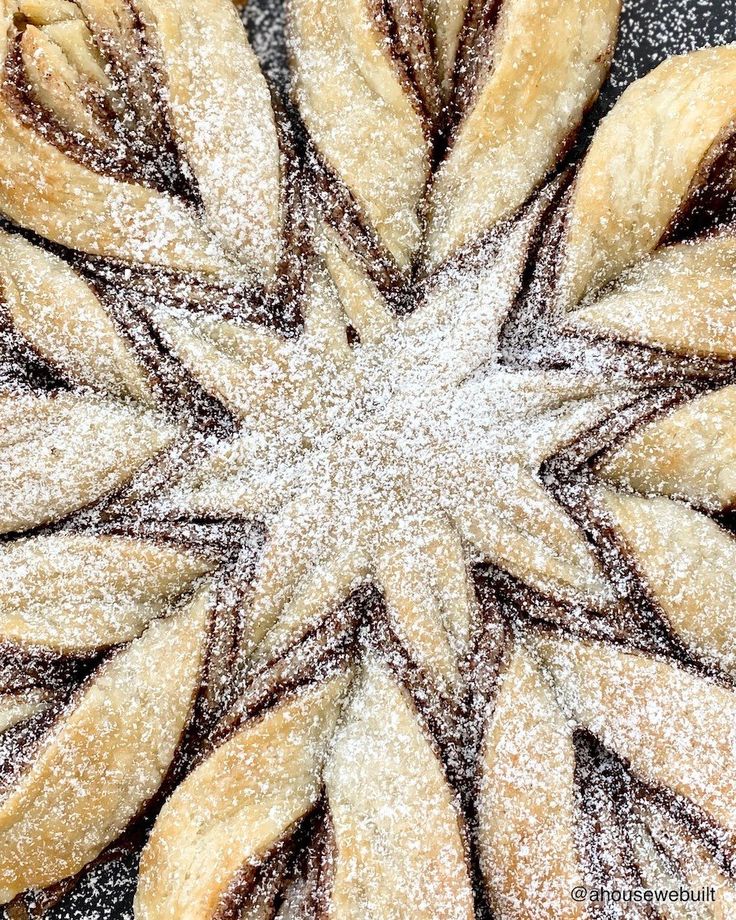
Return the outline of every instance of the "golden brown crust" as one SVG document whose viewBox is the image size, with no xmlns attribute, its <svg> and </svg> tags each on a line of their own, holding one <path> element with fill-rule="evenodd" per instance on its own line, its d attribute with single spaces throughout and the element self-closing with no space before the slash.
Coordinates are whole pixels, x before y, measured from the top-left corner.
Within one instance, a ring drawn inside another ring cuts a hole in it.
<svg viewBox="0 0 736 920">
<path fill-rule="evenodd" d="M 565 238 L 562 295 L 567 308 L 575 307 L 584 294 L 617 277 L 624 269 L 656 249 L 679 208 L 683 205 L 697 171 L 724 127 L 734 118 L 733 87 L 736 83 L 736 49 L 729 45 L 670 59 L 647 76 L 631 86 L 599 128 L 575 182 Z M 700 101 L 696 108 L 691 101 L 696 98 Z"/>
<path fill-rule="evenodd" d="M 191 713 L 198 687 L 208 631 L 210 605 L 205 591 L 180 614 L 152 624 L 143 636 L 101 667 L 50 734 L 37 758 L 0 805 L 0 902 L 5 903 L 29 887 L 43 887 L 77 872 L 123 831 L 145 802 L 155 794 L 169 767 Z"/>
<path fill-rule="evenodd" d="M 584 883 L 576 841 L 576 804 L 574 800 L 575 754 L 571 727 L 545 678 L 526 651 L 517 649 L 507 670 L 485 733 L 479 796 L 479 840 L 482 865 L 494 905 L 501 916 L 510 918 L 537 917 L 585 917 L 585 907 L 570 900 L 570 892 Z"/>
<path fill-rule="evenodd" d="M 695 399 L 636 431 L 626 442 L 602 458 L 597 467 L 598 475 L 610 482 L 622 485 L 642 494 L 656 493 L 686 500 L 703 509 L 714 512 L 733 508 L 736 503 L 736 388 L 728 386 Z"/>
<path fill-rule="evenodd" d="M 429 266 L 436 266 L 456 250 L 512 214 L 527 200 L 530 194 L 556 164 L 562 148 L 579 123 L 605 77 L 617 27 L 620 5 L 618 0 L 602 0 L 582 6 L 575 0 L 563 3 L 539 0 L 512 0 L 502 5 L 491 51 L 492 65 L 482 87 L 475 90 L 473 102 L 455 133 L 448 152 L 434 178 L 430 198 L 430 215 L 426 247 Z"/>
</svg>

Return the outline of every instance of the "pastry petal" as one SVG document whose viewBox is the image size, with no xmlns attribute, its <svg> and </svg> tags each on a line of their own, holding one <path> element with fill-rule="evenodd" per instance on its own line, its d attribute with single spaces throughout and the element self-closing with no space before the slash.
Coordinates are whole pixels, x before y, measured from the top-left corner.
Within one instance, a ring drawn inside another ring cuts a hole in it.
<svg viewBox="0 0 736 920">
<path fill-rule="evenodd" d="M 433 179 L 426 247 L 430 266 L 440 264 L 455 250 L 476 239 L 500 221 L 513 215 L 556 163 L 565 144 L 574 133 L 607 74 L 620 11 L 619 0 L 506 0 L 501 6 L 480 85 L 474 86 L 472 99 L 450 143 L 449 151 Z"/>
<path fill-rule="evenodd" d="M 326 375 L 331 375 L 337 388 L 347 393 L 351 388 L 351 379 L 339 354 L 337 362 L 311 351 L 306 340 L 290 341 L 253 324 L 238 324 L 213 318 L 160 309 L 155 313 L 154 320 L 174 352 L 198 382 L 247 424 L 251 431 L 274 431 L 281 436 L 287 431 L 308 433 L 315 427 L 322 427 L 320 392 L 331 391 L 326 384 Z"/>
<path fill-rule="evenodd" d="M 141 870 L 135 904 L 136 920 L 208 920 L 216 917 L 223 900 L 239 878 L 247 884 L 247 877 L 294 828 L 297 822 L 315 805 L 321 790 L 321 773 L 327 746 L 339 714 L 340 701 L 350 679 L 342 674 L 321 685 L 307 689 L 250 722 L 216 750 L 179 786 L 162 810 L 141 859 Z"/>
<path fill-rule="evenodd" d="M 190 716 L 199 685 L 209 629 L 211 603 L 206 589 L 178 614 L 152 623 L 142 637 L 99 666 L 52 727 L 37 757 L 0 803 L 0 903 L 6 903 L 30 887 L 46 887 L 78 872 L 120 834 L 157 791 L 170 766 Z"/>
<path fill-rule="evenodd" d="M 736 782 L 736 693 L 667 663 L 600 643 L 553 640 L 538 640 L 538 649 L 559 690 L 561 698 L 575 719 L 631 765 L 633 770 L 649 783 L 666 787 L 690 799 L 732 834 L 736 828 L 736 812 L 734 808 Z"/>
<path fill-rule="evenodd" d="M 207 222 L 227 253 L 251 267 L 265 284 L 273 284 L 282 252 L 282 216 L 280 212 L 281 168 L 279 146 L 269 90 L 238 14 L 229 0 L 135 0 L 149 29 L 153 31 L 159 46 L 167 83 L 167 99 L 173 127 L 179 146 L 196 179 L 206 212 Z"/>
<path fill-rule="evenodd" d="M 622 485 L 644 494 L 655 493 L 686 500 L 708 511 L 717 512 L 731 508 L 736 502 L 736 387 L 729 386 L 692 400 L 637 430 L 620 446 L 603 456 L 596 468 L 598 475 L 606 481 Z"/>
<path fill-rule="evenodd" d="M 369 659 L 347 707 L 325 770 L 326 793 L 335 843 L 334 872 L 331 885 L 329 915 L 337 920 L 359 920 L 372 916 L 395 920 L 406 917 L 469 920 L 475 916 L 460 822 L 455 800 L 438 759 L 419 724 L 406 694 L 395 684 L 383 666 Z"/>
<path fill-rule="evenodd" d="M 0 232 L 0 277 L 4 298 L 4 305 L 15 330 L 51 365 L 60 369 L 72 382 L 82 384 L 116 397 L 132 397 L 146 403 L 152 403 L 150 386 L 128 343 L 122 338 L 95 293 L 77 273 L 61 259 L 31 244 L 20 236 Z"/>
<path fill-rule="evenodd" d="M 429 175 L 429 148 L 420 114 L 392 58 L 387 41 L 367 0 L 295 0 L 290 4 L 289 27 L 292 50 L 296 97 L 306 125 L 320 155 L 351 192 L 377 236 L 402 269 L 407 269 L 420 243 L 421 231 L 418 211 Z"/>
<path fill-rule="evenodd" d="M 569 892 L 583 884 L 576 843 L 575 756 L 571 727 L 545 678 L 526 651 L 517 649 L 508 667 L 492 714 L 487 721 L 482 755 L 478 805 L 479 822 L 478 837 L 482 869 L 498 915 L 509 920 L 540 920 L 553 917 L 586 917 L 585 906 L 574 903 Z"/>
<path fill-rule="evenodd" d="M 620 340 L 658 347 L 677 354 L 707 356 L 729 359 L 736 357 L 736 237 L 725 235 L 700 242 L 668 246 L 660 249 L 643 262 L 624 272 L 618 279 L 612 291 L 607 291 L 589 305 L 585 303 L 571 315 L 569 323 L 577 329 Z"/>
<path fill-rule="evenodd" d="M 425 7 L 431 29 L 434 35 L 435 56 L 443 98 L 448 101 L 452 90 L 455 66 L 464 20 L 470 0 L 426 0 Z"/>
<path fill-rule="evenodd" d="M 60 393 L 52 396 L 3 397 L 0 401 L 0 532 L 21 531 L 56 520 L 92 503 L 126 483 L 143 464 L 174 441 L 177 430 L 157 415 L 120 403 L 68 393 Z"/>
<path fill-rule="evenodd" d="M 396 327 L 396 321 L 385 299 L 375 284 L 365 272 L 357 259 L 333 231 L 324 229 L 321 250 L 324 260 L 336 289 L 346 318 L 358 334 L 362 343 L 369 344 L 379 343 Z"/>
<path fill-rule="evenodd" d="M 56 534 L 7 544 L 0 549 L 0 641 L 45 647 L 64 654 L 82 653 L 132 640 L 142 633 L 149 621 L 163 614 L 174 599 L 185 591 L 194 579 L 212 570 L 215 563 L 195 553 L 124 537 Z"/>
<path fill-rule="evenodd" d="M 310 569 L 295 586 L 293 592 L 268 631 L 258 642 L 252 661 L 257 664 L 275 660 L 322 623 L 329 615 L 335 611 L 368 576 L 370 569 L 366 556 L 354 547 L 348 547 Z M 257 607 L 253 607 L 253 627 L 256 635 L 261 632 L 268 620 L 262 622 Z"/>
<path fill-rule="evenodd" d="M 736 587 L 733 576 L 736 565 L 736 539 L 713 520 L 681 504 L 666 498 L 649 499 L 638 496 L 606 492 L 604 504 L 613 521 L 616 532 L 630 553 L 649 590 L 674 632 L 698 654 L 729 671 L 736 670 Z"/>
<path fill-rule="evenodd" d="M 674 218 L 700 188 L 707 177 L 701 170 L 715 148 L 722 148 L 733 131 L 732 121 L 736 112 L 736 46 L 723 46 L 672 58 L 629 87 L 599 127 L 574 184 L 563 244 L 562 299 L 567 309 L 577 306 L 583 295 L 618 277 L 623 270 L 656 249 Z"/>
<path fill-rule="evenodd" d="M 541 591 L 574 602 L 597 606 L 604 605 L 612 600 L 612 595 L 582 532 L 562 508 L 530 473 L 520 467 L 509 465 L 500 472 L 495 468 L 494 483 L 488 483 L 484 499 L 479 496 L 469 504 L 461 502 L 456 512 L 455 523 L 462 536 L 487 560 L 493 561 Z"/>
<path fill-rule="evenodd" d="M 15 223 L 59 244 L 91 254 L 129 262 L 151 264 L 178 270 L 209 274 L 235 275 L 234 267 L 224 259 L 191 212 L 174 198 L 144 187 L 121 182 L 96 173 L 73 161 L 31 129 L 22 124 L 4 100 L 0 101 L 0 210 Z"/>
<path fill-rule="evenodd" d="M 449 694 L 457 687 L 460 680 L 460 666 L 468 652 L 471 627 L 475 612 L 475 599 L 459 538 L 452 528 L 438 520 L 423 527 L 416 526 L 411 541 L 402 540 L 396 533 L 384 541 L 377 554 L 374 565 L 375 577 L 383 592 L 389 617 L 400 640 L 406 645 L 416 662 L 435 678 L 440 689 Z"/>
</svg>

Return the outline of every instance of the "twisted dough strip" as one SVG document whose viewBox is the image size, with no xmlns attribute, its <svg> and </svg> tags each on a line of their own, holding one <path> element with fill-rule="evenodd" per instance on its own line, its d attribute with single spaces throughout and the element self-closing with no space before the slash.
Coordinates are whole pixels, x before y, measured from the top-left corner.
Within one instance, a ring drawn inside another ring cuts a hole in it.
<svg viewBox="0 0 736 920">
<path fill-rule="evenodd" d="M 470 920 L 474 914 L 471 888 L 454 796 L 408 697 L 381 663 L 368 659 L 359 675 L 343 673 L 285 700 L 243 726 L 194 771 L 167 803 L 143 854 L 135 913 L 142 920 L 211 920 L 227 911 L 229 895 L 252 894 L 258 873 L 324 794 L 333 829 L 331 880 L 322 892 L 332 917 L 353 920 L 371 915 L 396 920 L 406 917 Z M 403 807 L 393 808 L 399 795 Z"/>
<path fill-rule="evenodd" d="M 720 156 L 733 148 L 736 77 L 736 46 L 723 46 L 669 59 L 645 77 L 630 86 L 597 131 L 574 184 L 561 247 L 561 300 L 567 310 L 577 307 L 582 297 L 619 277 L 624 270 L 657 250 L 691 207 L 708 202 L 708 193 L 715 193 L 714 184 L 731 198 L 733 193 L 733 164 Z M 644 267 L 644 272 L 665 274 L 660 285 L 689 271 L 687 252 L 671 267 L 662 266 L 663 254 Z M 702 262 L 718 259 L 718 248 L 710 248 L 708 256 L 697 256 Z M 598 319 L 605 329 L 607 307 L 603 299 Z M 708 265 L 692 264 L 694 270 Z"/>
<path fill-rule="evenodd" d="M 233 5 L 226 0 L 182 4 L 155 0 L 136 2 L 87 0 L 39 9 L 25 0 L 4 0 L 0 9 L 0 58 L 4 63 L 6 86 L 0 97 L 0 209 L 14 222 L 67 247 L 121 261 L 233 278 L 246 274 L 267 286 L 273 283 L 281 253 L 280 153 L 270 94 Z M 202 204 L 202 214 L 172 190 L 159 190 L 140 174 L 154 176 L 157 162 L 173 146 L 172 166 L 190 177 Z M 127 164 L 140 161 L 138 175 L 124 181 L 106 172 L 117 160 Z M 116 113 L 133 107 L 144 136 L 131 135 Z M 56 147 L 32 122 L 37 117 L 60 130 L 65 143 Z M 13 65 L 24 69 L 19 81 L 31 90 L 22 107 L 13 92 Z M 87 153 L 87 158 L 72 156 L 72 147 Z M 89 166 L 89 155 L 96 155 L 97 169 Z"/>
<path fill-rule="evenodd" d="M 513 215 L 552 168 L 606 75 L 619 13 L 618 0 L 551 2 L 547 0 L 507 0 L 501 5 L 492 35 L 485 36 L 489 46 L 478 53 L 484 63 L 464 105 L 456 98 L 448 104 L 446 120 L 459 122 L 451 133 L 448 149 L 435 173 L 432 160 L 439 149 L 439 121 L 427 107 L 421 87 L 428 66 L 435 70 L 432 78 L 447 98 L 461 35 L 463 3 L 442 3 L 423 6 L 402 35 L 402 17 L 378 14 L 367 0 L 319 3 L 314 0 L 291 0 L 289 7 L 296 99 L 319 155 L 354 197 L 363 219 L 404 273 L 423 249 L 427 265 L 432 268 L 506 218 Z M 428 65 L 420 53 L 433 29 L 436 59 Z"/>
<path fill-rule="evenodd" d="M 30 887 L 45 887 L 78 872 L 120 834 L 157 791 L 172 762 L 190 718 L 199 687 L 210 628 L 211 598 L 206 587 L 179 613 L 151 624 L 144 635 L 99 666 L 57 717 L 49 730 L 40 737 L 38 754 L 10 790 L 0 806 L 0 903 L 5 904 Z"/>
</svg>

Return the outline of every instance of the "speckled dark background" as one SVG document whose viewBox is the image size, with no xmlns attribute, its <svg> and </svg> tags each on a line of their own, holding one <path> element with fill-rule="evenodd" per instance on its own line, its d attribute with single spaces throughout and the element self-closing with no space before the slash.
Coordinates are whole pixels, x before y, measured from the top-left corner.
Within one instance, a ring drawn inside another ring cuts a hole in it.
<svg viewBox="0 0 736 920">
<path fill-rule="evenodd" d="M 589 119 L 588 132 L 592 131 L 595 124 L 632 80 L 646 73 L 667 56 L 708 45 L 736 41 L 736 2 L 732 0 L 625 0 L 618 47 L 610 79 Z M 130 920 L 135 879 L 135 856 L 99 867 L 70 895 L 47 915 L 48 920 Z M 250 0 L 248 16 L 253 43 L 270 77 L 277 82 L 283 82 L 285 60 L 279 33 L 282 0 Z"/>
</svg>

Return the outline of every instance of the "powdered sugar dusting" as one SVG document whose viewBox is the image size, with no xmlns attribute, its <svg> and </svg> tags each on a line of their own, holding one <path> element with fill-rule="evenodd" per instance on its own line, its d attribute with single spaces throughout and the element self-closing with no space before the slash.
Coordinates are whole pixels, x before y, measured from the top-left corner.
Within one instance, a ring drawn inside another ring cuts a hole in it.
<svg viewBox="0 0 736 920">
<path fill-rule="evenodd" d="M 7 31 L 7 79 L 0 119 L 0 210 L 17 226 L 0 229 L 3 374 L 0 439 L 0 901 L 25 911 L 70 893 L 52 917 L 131 917 L 125 879 L 137 887 L 137 920 L 232 917 L 446 918 L 584 916 L 575 891 L 712 884 L 725 911 L 733 902 L 734 760 L 733 538 L 733 140 L 735 49 L 688 57 L 636 85 L 600 128 L 582 170 L 565 170 L 573 129 L 598 89 L 618 11 L 614 0 L 514 0 L 470 8 L 462 30 L 457 0 L 383 4 L 292 1 L 288 25 L 280 2 L 252 0 L 243 14 L 266 79 L 227 0 L 81 0 L 77 3 L 17 0 Z M 656 2 L 625 7 L 621 51 L 590 126 L 626 86 L 667 54 L 733 38 L 733 22 L 714 5 Z M 118 837 L 141 856 L 104 866 Z"/>
</svg>

